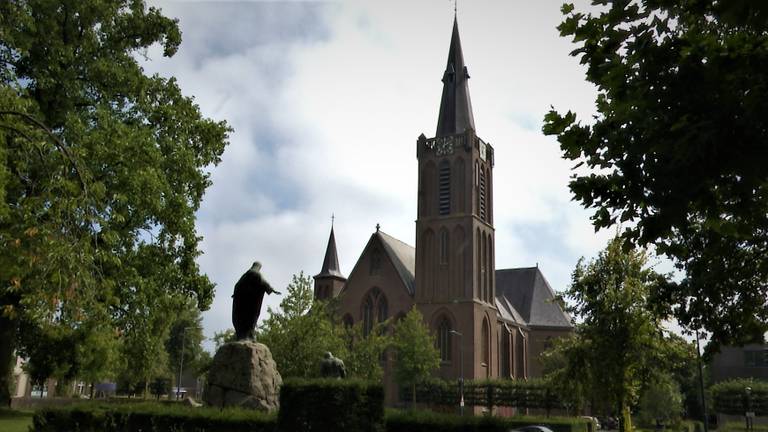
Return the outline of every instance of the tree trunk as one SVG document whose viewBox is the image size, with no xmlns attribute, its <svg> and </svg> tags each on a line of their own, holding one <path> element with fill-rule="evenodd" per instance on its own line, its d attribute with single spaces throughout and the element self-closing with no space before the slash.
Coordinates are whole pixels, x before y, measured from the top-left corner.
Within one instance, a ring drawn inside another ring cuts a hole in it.
<svg viewBox="0 0 768 432">
<path fill-rule="evenodd" d="M 412 409 L 416 409 L 416 383 L 412 384 Z"/>
<path fill-rule="evenodd" d="M 621 410 L 620 414 L 621 418 L 621 432 L 632 432 L 633 429 L 629 404 L 624 400 L 622 400 L 621 405 Z"/>
<path fill-rule="evenodd" d="M 15 346 L 16 332 L 18 323 L 16 320 L 6 317 L 0 310 L 0 407 L 10 407 L 12 394 L 11 389 L 13 386 L 13 372 L 15 365 Z M 0 300 L 0 306 L 6 303 Z"/>
</svg>

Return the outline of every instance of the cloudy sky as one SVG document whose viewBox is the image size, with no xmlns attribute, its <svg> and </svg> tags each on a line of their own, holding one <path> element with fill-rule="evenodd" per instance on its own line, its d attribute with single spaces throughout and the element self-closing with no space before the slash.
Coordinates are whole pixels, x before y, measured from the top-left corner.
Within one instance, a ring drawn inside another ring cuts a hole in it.
<svg viewBox="0 0 768 432">
<path fill-rule="evenodd" d="M 213 183 L 198 214 L 198 231 L 204 237 L 201 267 L 218 286 L 212 309 L 203 314 L 206 336 L 230 327 L 230 297 L 233 285 L 254 260 L 261 260 L 266 278 L 278 289 L 284 288 L 294 273 L 316 274 L 320 270 L 333 213 L 336 217 L 335 229 L 342 272 L 348 275 L 377 223 L 388 233 L 412 245 L 415 235 L 417 166 L 415 144 L 418 134 L 434 135 L 454 12 L 452 0 L 383 0 L 323 2 L 271 1 L 154 1 L 166 14 L 179 19 L 184 39 L 179 53 L 168 60 L 157 50 L 150 50 L 146 72 L 177 77 L 185 94 L 194 96 L 205 116 L 226 120 L 235 129 L 220 165 L 212 171 Z M 497 269 L 539 265 L 555 290 L 566 289 L 573 267 L 581 256 L 591 257 L 604 246 L 610 232 L 594 233 L 587 211 L 571 201 L 567 186 L 570 164 L 562 160 L 555 139 L 541 135 L 542 118 L 551 105 L 560 110 L 571 109 L 587 120 L 594 114 L 595 88 L 584 80 L 584 69 L 568 54 L 575 46 L 557 34 L 561 0 L 476 0 L 458 2 L 458 19 L 465 59 L 471 76 L 470 87 L 477 133 L 496 148 L 495 205 Z M 276 307 L 280 299 L 272 295 L 265 304 Z"/>
</svg>

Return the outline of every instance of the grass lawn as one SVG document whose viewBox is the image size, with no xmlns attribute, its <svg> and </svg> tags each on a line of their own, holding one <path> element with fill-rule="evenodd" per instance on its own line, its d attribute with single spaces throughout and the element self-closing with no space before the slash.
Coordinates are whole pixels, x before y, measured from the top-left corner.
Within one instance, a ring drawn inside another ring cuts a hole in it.
<svg viewBox="0 0 768 432">
<path fill-rule="evenodd" d="M 32 424 L 32 419 L 33 413 L 31 412 L 7 410 L 3 408 L 0 412 L 0 431 L 7 432 L 27 432 Z"/>
</svg>

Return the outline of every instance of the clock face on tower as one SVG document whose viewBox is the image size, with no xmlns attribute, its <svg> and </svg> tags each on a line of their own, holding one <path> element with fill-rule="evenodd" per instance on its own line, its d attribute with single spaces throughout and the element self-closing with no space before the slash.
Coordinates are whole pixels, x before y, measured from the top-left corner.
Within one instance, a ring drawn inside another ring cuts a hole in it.
<svg viewBox="0 0 768 432">
<path fill-rule="evenodd" d="M 449 155 L 453 153 L 454 143 L 452 137 L 442 137 L 437 139 L 436 148 L 436 155 L 441 156 L 445 155 Z"/>
</svg>

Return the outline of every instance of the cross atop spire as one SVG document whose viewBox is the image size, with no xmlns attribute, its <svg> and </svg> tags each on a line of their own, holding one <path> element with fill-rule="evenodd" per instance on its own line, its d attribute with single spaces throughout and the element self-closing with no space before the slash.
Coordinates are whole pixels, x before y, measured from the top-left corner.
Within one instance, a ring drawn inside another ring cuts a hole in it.
<svg viewBox="0 0 768 432">
<path fill-rule="evenodd" d="M 468 86 L 469 74 L 464 62 L 458 27 L 457 18 L 455 17 L 446 67 L 442 80 L 444 85 L 442 94 L 436 134 L 437 137 L 462 133 L 468 128 L 475 129 L 471 103 Z"/>
</svg>

